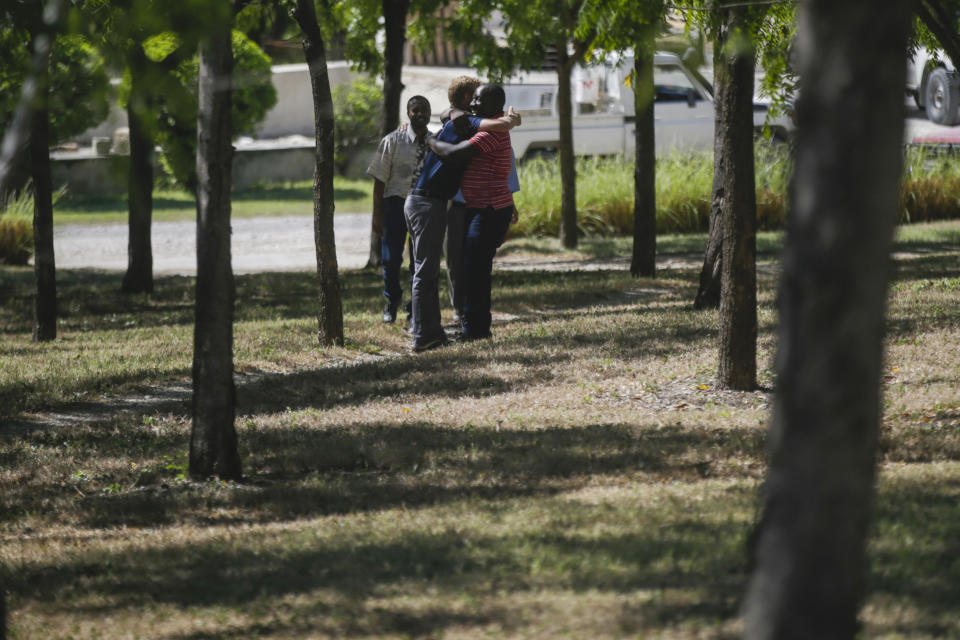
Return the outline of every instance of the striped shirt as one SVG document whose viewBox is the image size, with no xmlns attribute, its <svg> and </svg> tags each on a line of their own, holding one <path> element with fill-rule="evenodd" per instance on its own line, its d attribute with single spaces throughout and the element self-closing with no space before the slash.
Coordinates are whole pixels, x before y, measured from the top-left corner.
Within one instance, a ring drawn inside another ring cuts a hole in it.
<svg viewBox="0 0 960 640">
<path fill-rule="evenodd" d="M 513 197 L 507 181 L 511 170 L 512 151 L 509 132 L 492 132 L 478 131 L 469 141 L 479 149 L 481 154 L 473 158 L 465 170 L 461 184 L 461 190 L 467 207 L 482 209 L 488 207 L 499 209 L 513 206 Z"/>
</svg>

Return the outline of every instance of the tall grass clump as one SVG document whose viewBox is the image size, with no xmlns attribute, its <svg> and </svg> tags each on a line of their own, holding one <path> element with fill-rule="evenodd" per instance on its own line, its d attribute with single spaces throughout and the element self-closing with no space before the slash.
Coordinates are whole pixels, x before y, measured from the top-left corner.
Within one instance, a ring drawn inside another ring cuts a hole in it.
<svg viewBox="0 0 960 640">
<path fill-rule="evenodd" d="M 5 203 L 0 203 L 0 263 L 11 265 L 26 265 L 31 257 L 33 248 L 33 198 L 30 188 L 24 188 L 20 193 L 12 197 Z"/>
<path fill-rule="evenodd" d="M 677 150 L 658 155 L 656 181 L 657 233 L 699 232 L 708 229 L 713 171 L 713 154 L 709 151 Z M 588 235 L 632 234 L 634 185 L 632 160 L 619 157 L 586 157 L 577 159 L 577 200 L 578 222 L 581 232 Z M 560 182 L 558 165 L 555 160 L 536 159 L 523 163 L 520 168 L 521 191 L 515 195 L 520 214 L 520 222 L 510 231 L 514 235 L 552 235 L 558 233 L 560 221 Z M 755 148 L 758 223 L 761 229 L 781 228 L 785 219 L 787 186 L 791 169 L 788 147 L 760 141 Z"/>
<path fill-rule="evenodd" d="M 929 150 L 919 147 L 909 147 L 906 152 L 904 160 L 904 175 L 901 183 L 900 198 L 900 223 L 919 222 L 960 218 L 960 167 L 955 158 L 942 154 L 931 154 Z"/>
</svg>

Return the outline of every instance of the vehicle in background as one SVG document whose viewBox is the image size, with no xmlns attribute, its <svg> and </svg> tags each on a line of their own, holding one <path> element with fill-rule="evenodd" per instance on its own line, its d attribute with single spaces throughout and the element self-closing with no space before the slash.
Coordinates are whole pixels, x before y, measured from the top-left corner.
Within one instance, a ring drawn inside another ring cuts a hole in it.
<svg viewBox="0 0 960 640">
<path fill-rule="evenodd" d="M 917 106 L 925 111 L 927 118 L 932 122 L 945 125 L 954 125 L 960 123 L 960 77 L 949 58 L 938 50 L 932 51 L 920 46 L 907 65 L 907 81 L 906 90 L 908 95 L 912 96 Z"/>
<path fill-rule="evenodd" d="M 633 67 L 633 60 L 630 56 L 596 66 L 575 68 L 572 80 L 574 154 L 579 155 L 633 154 L 635 147 L 633 90 L 627 86 L 626 79 Z M 655 115 L 655 145 L 657 152 L 675 148 L 712 149 L 714 135 L 713 87 L 703 76 L 689 67 L 675 54 L 658 52 L 654 55 Z M 508 103 L 521 112 L 523 124 L 510 132 L 516 158 L 520 159 L 555 153 L 559 145 L 556 76 L 554 72 L 534 72 L 520 75 L 504 85 Z M 754 125 L 759 135 L 766 126 L 774 139 L 787 140 L 794 127 L 788 118 L 782 117 L 768 122 L 768 105 L 758 101 L 754 106 Z"/>
</svg>

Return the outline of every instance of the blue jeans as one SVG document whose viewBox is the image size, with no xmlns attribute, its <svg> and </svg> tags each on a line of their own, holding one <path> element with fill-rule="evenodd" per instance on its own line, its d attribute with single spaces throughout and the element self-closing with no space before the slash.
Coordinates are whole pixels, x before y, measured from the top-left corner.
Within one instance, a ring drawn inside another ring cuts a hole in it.
<svg viewBox="0 0 960 640">
<path fill-rule="evenodd" d="M 497 249 L 503 242 L 510 224 L 513 207 L 498 209 L 488 207 L 484 209 L 467 208 L 465 222 L 465 233 L 463 251 L 463 280 L 464 288 L 462 333 L 470 338 L 483 338 L 491 336 L 491 279 L 493 259 Z"/>
<path fill-rule="evenodd" d="M 383 213 L 384 235 L 381 239 L 381 252 L 382 270 L 384 282 L 384 294 L 389 305 L 394 309 L 399 308 L 403 295 L 399 279 L 401 270 L 404 246 L 407 238 L 407 226 L 404 214 L 404 197 L 391 196 L 383 199 Z M 412 260 L 411 262 L 411 278 L 412 276 Z"/>
<path fill-rule="evenodd" d="M 415 345 L 424 344 L 444 336 L 441 319 L 438 289 L 447 200 L 409 194 L 404 207 L 404 213 L 413 244 L 414 273 L 411 286 L 412 294 L 412 332 Z"/>
</svg>

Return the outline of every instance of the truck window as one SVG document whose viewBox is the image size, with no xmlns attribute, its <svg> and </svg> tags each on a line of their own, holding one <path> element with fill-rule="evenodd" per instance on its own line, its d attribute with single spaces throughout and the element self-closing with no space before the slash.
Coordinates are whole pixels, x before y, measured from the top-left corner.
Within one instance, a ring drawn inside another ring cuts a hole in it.
<svg viewBox="0 0 960 640">
<path fill-rule="evenodd" d="M 704 99 L 700 92 L 680 67 L 673 65 L 654 65 L 655 102 L 686 102 L 692 89 L 696 102 Z"/>
</svg>

